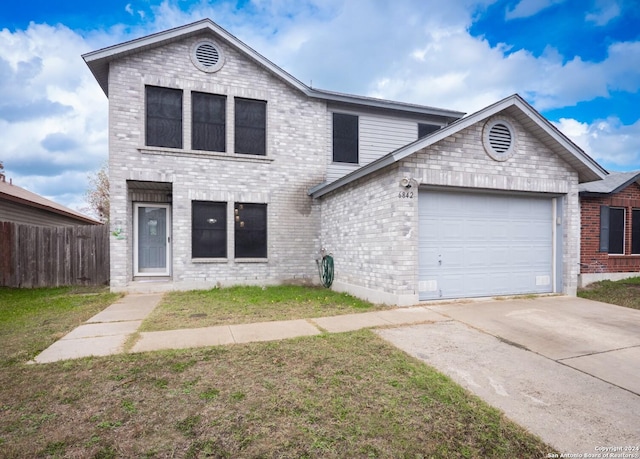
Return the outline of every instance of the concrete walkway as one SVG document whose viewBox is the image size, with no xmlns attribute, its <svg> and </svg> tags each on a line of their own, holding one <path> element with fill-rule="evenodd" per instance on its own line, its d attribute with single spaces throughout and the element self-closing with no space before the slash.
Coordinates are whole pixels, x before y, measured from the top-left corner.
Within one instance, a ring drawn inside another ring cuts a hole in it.
<svg viewBox="0 0 640 459">
<path fill-rule="evenodd" d="M 178 349 L 263 341 L 270 341 L 305 336 L 317 335 L 326 332 L 345 332 L 364 328 L 405 325 L 433 322 L 450 319 L 425 307 L 406 308 L 310 319 L 264 322 L 248 324 L 215 326 L 211 327 L 139 333 L 139 337 L 129 352 L 143 352 L 159 350 Z M 131 335 L 136 333 L 142 322 L 160 302 L 163 294 L 129 294 L 75 329 L 34 358 L 33 363 L 45 363 L 92 356 L 106 356 L 125 352 L 125 344 Z"/>
</svg>

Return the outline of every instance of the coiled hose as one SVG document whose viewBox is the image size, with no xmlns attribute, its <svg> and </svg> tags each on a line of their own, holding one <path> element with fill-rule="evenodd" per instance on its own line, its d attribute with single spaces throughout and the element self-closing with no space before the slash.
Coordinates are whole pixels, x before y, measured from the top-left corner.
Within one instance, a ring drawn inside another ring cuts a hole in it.
<svg viewBox="0 0 640 459">
<path fill-rule="evenodd" d="M 316 260 L 318 267 L 320 279 L 323 286 L 327 288 L 331 287 L 334 277 L 334 261 L 332 255 L 324 255 L 321 260 Z"/>
</svg>

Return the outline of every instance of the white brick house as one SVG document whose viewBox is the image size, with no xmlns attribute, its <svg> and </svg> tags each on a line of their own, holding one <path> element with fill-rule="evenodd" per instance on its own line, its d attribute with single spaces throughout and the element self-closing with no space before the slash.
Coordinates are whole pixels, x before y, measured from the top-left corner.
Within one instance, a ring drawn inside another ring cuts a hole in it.
<svg viewBox="0 0 640 459">
<path fill-rule="evenodd" d="M 317 280 L 316 259 L 323 247 L 335 257 L 335 287 L 379 302 L 404 305 L 427 299 L 543 292 L 575 293 L 578 269 L 579 235 L 578 183 L 600 179 L 607 173 L 516 95 L 467 117 L 456 111 L 321 91 L 304 85 L 208 19 L 184 26 L 93 52 L 83 56 L 109 100 L 109 161 L 111 192 L 111 286 L 113 290 L 151 290 L 209 288 L 217 285 L 278 283 L 293 280 Z"/>
</svg>

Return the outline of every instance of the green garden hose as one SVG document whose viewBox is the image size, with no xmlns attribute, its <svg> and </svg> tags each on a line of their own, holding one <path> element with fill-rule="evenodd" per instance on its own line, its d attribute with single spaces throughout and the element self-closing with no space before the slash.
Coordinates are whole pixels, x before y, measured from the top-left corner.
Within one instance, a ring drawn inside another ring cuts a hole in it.
<svg viewBox="0 0 640 459">
<path fill-rule="evenodd" d="M 327 288 L 331 287 L 334 277 L 334 263 L 332 255 L 324 255 L 321 260 L 316 260 L 317 262 L 320 278 L 322 285 Z"/>
</svg>

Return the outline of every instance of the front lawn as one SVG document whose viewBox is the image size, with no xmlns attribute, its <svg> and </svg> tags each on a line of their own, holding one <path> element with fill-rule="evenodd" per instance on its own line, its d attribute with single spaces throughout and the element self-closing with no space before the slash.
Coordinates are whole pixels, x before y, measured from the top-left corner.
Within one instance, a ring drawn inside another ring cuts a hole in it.
<svg viewBox="0 0 640 459">
<path fill-rule="evenodd" d="M 48 364 L 24 365 L 31 352 L 45 344 L 33 344 L 47 320 L 47 336 L 66 334 L 82 316 L 90 316 L 98 305 L 87 306 L 86 302 L 108 302 L 109 294 L 77 295 L 71 290 L 36 290 L 25 293 L 0 289 L 0 302 L 4 308 L 2 332 L 18 343 L 17 334 L 7 333 L 17 327 L 24 336 L 21 345 L 32 350 L 23 354 L 2 348 L 2 360 L 13 362 L 0 370 L 0 458 L 45 457 L 77 457 L 100 458 L 141 457 L 155 458 L 248 457 L 282 458 L 405 457 L 545 457 L 552 449 L 444 376 L 389 344 L 368 330 L 271 342 L 73 360 Z M 22 297 L 23 312 L 7 314 L 7 300 Z"/>
<path fill-rule="evenodd" d="M 611 281 L 607 280 L 593 283 L 585 287 L 578 290 L 578 296 L 583 298 L 617 305 L 636 309 L 640 309 L 640 277 L 634 277 L 617 281 Z"/>
<path fill-rule="evenodd" d="M 386 309 L 387 307 L 372 304 L 344 293 L 338 293 L 322 287 L 289 286 L 246 286 L 182 292 L 173 292 L 166 294 L 160 304 L 143 323 L 139 331 L 152 331 L 206 327 L 211 326 L 282 320 L 301 319 Z"/>
<path fill-rule="evenodd" d="M 117 300 L 122 295 L 110 293 L 103 287 L 71 287 L 28 289 L 21 289 L 0 287 L 0 368 L 13 363 L 28 361 L 70 331 Z"/>
</svg>

